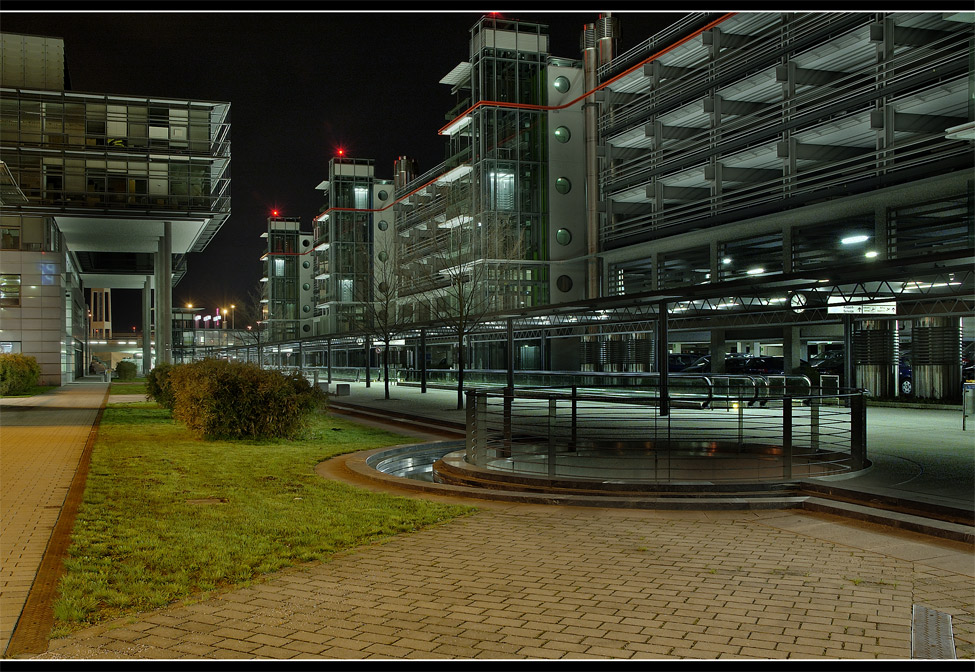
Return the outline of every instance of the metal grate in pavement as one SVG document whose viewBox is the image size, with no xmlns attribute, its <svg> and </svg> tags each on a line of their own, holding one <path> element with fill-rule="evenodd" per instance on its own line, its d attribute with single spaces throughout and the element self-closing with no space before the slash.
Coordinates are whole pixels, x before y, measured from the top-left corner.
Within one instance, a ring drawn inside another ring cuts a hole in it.
<svg viewBox="0 0 975 672">
<path fill-rule="evenodd" d="M 912 611 L 912 659 L 956 659 L 950 614 L 940 612 L 922 605 L 914 604 Z"/>
</svg>

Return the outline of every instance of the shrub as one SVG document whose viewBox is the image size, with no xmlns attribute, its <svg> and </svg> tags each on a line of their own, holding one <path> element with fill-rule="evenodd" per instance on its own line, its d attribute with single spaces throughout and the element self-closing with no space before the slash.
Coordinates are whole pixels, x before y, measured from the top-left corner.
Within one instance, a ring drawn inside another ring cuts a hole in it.
<svg viewBox="0 0 975 672">
<path fill-rule="evenodd" d="M 36 386 L 40 376 L 41 371 L 35 357 L 16 353 L 0 354 L 0 395 L 24 394 L 30 391 L 32 387 Z"/>
<path fill-rule="evenodd" d="M 256 365 L 212 359 L 173 367 L 169 373 L 169 383 L 173 399 L 173 417 L 205 438 L 295 438 L 304 430 L 311 412 L 324 404 L 325 396 L 321 390 L 309 384 L 304 377 L 263 370 Z"/>
<path fill-rule="evenodd" d="M 170 385 L 169 374 L 173 367 L 170 363 L 161 363 L 148 372 L 146 379 L 147 400 L 152 400 L 171 411 L 173 410 L 174 401 Z"/>
<path fill-rule="evenodd" d="M 137 373 L 137 368 L 134 362 L 122 361 L 116 366 L 116 371 L 118 379 L 123 380 L 135 380 Z"/>
</svg>

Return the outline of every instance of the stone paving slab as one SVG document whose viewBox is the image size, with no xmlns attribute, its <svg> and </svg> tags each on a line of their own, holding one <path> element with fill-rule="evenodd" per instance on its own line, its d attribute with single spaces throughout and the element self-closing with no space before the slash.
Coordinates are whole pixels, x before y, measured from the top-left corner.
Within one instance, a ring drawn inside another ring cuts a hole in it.
<svg viewBox="0 0 975 672">
<path fill-rule="evenodd" d="M 212 597 L 121 619 L 53 641 L 42 658 L 223 659 L 227 658 L 452 659 L 799 658 L 803 659 L 910 658 L 911 604 L 922 603 L 952 615 L 959 658 L 975 658 L 975 602 L 971 548 L 957 542 L 931 541 L 866 523 L 853 524 L 831 516 L 793 512 L 671 512 L 487 503 L 476 514 L 337 555 L 330 562 L 305 564 L 267 576 L 265 582 Z M 912 559 L 917 545 L 936 547 L 926 558 Z M 873 551 L 854 542 L 865 537 Z"/>
</svg>

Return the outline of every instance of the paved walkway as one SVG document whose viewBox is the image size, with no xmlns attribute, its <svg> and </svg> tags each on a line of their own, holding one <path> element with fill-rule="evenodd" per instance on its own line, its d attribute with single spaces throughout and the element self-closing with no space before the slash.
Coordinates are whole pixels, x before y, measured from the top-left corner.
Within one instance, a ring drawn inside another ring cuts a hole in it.
<svg viewBox="0 0 975 672">
<path fill-rule="evenodd" d="M 659 512 L 479 503 L 478 514 L 338 555 L 331 562 L 307 564 L 270 575 L 265 582 L 205 600 L 121 619 L 52 642 L 44 658 L 342 658 L 613 658 L 898 658 L 911 657 L 911 604 L 918 603 L 952 614 L 958 656 L 975 658 L 972 584 L 975 577 L 970 548 L 829 517 L 782 512 Z"/>
<path fill-rule="evenodd" d="M 76 382 L 36 397 L 0 399 L 0 651 L 6 650 L 13 629 L 20 615 L 61 511 L 70 485 L 99 409 L 104 404 L 108 383 Z"/>
<path fill-rule="evenodd" d="M 538 506 L 464 499 L 480 509 L 474 515 L 336 555 L 330 562 L 306 564 L 269 575 L 250 587 L 113 621 L 52 642 L 42 658 L 100 659 L 251 658 L 725 658 L 910 658 L 911 607 L 915 602 L 952 615 L 958 657 L 975 658 L 975 562 L 971 546 L 836 517 L 792 511 L 657 511 Z M 338 461 L 331 461 L 318 472 L 376 489 L 376 483 L 360 481 Z M 7 482 L 7 411 L 4 407 L 4 486 Z M 8 533 L 6 487 L 4 491 L 4 538 Z M 400 494 L 448 500 L 444 495 L 421 495 L 403 490 Z M 381 386 L 364 391 L 381 400 Z"/>
</svg>

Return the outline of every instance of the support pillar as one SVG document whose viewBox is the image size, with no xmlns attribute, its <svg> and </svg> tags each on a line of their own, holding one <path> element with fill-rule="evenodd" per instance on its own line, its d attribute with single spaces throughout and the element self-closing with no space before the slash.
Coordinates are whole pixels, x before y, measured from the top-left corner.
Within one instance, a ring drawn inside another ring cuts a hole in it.
<svg viewBox="0 0 975 672">
<path fill-rule="evenodd" d="M 426 344 L 426 330 L 422 328 L 420 330 L 420 351 L 419 355 L 420 363 L 421 393 L 426 393 L 427 389 Z"/>
<path fill-rule="evenodd" d="M 659 410 L 661 416 L 669 416 L 669 397 L 668 376 L 669 372 L 668 329 L 668 305 L 666 301 L 658 303 L 658 329 L 657 360 L 659 375 L 659 391 L 660 403 Z"/>
<path fill-rule="evenodd" d="M 727 350 L 725 331 L 722 329 L 713 329 L 710 333 L 710 354 L 711 372 L 715 374 L 722 374 L 726 372 L 725 362 Z"/>
<path fill-rule="evenodd" d="M 147 375 L 153 367 L 152 358 L 152 350 L 151 346 L 153 329 L 152 328 L 152 277 L 147 275 L 144 284 L 142 294 L 142 326 L 143 340 L 142 344 L 143 362 L 143 375 Z"/>
<path fill-rule="evenodd" d="M 793 374 L 800 366 L 802 351 L 800 333 L 800 328 L 796 326 L 785 326 L 783 329 L 783 356 L 784 370 L 786 374 Z"/>
</svg>

